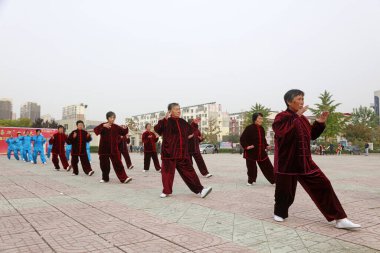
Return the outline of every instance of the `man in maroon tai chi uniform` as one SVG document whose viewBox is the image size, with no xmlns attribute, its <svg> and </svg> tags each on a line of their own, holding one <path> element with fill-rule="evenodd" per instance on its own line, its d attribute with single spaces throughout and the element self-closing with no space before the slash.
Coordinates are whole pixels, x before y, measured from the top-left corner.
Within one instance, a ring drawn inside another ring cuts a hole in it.
<svg viewBox="0 0 380 253">
<path fill-rule="evenodd" d="M 188 137 L 193 134 L 193 130 L 190 124 L 180 117 L 181 111 L 179 104 L 175 103 L 171 103 L 168 107 L 168 111 L 165 118 L 161 119 L 154 128 L 156 133 L 163 137 L 162 150 L 161 148 L 162 168 L 161 173 L 162 175 L 163 191 L 160 197 L 164 198 L 171 194 L 176 167 L 178 172 L 190 190 L 204 198 L 210 193 L 212 189 L 211 187 L 205 188 L 202 186 L 189 158 L 188 145 Z"/>
<path fill-rule="evenodd" d="M 128 135 L 124 135 L 126 136 L 120 136 L 119 143 L 119 149 L 122 157 L 124 157 L 126 164 L 128 169 L 133 169 L 134 166 L 132 165 L 131 158 L 130 159 L 128 144 L 130 144 L 130 139 Z"/>
<path fill-rule="evenodd" d="M 67 140 L 67 144 L 72 145 L 71 154 L 72 155 L 71 162 L 73 170 L 73 176 L 80 174 L 78 169 L 79 157 L 80 159 L 83 170 L 87 175 L 92 176 L 94 172 L 91 167 L 87 154 L 86 145 L 87 142 L 91 141 L 92 138 L 88 132 L 84 130 L 84 122 L 80 120 L 76 122 L 77 129 L 71 132 Z"/>
<path fill-rule="evenodd" d="M 285 94 L 284 99 L 287 106 L 287 110 L 282 112 L 277 115 L 272 126 L 275 133 L 275 160 L 274 160 L 276 176 L 275 204 L 274 211 L 274 219 L 279 222 L 283 222 L 288 216 L 288 210 L 294 201 L 296 190 L 297 182 L 299 182 L 312 199 L 322 213 L 328 221 L 336 221 L 335 228 L 348 229 L 359 228 L 360 225 L 352 223 L 348 218 L 340 202 L 335 193 L 329 180 L 312 159 L 310 148 L 310 140 L 315 140 L 323 133 L 329 112 L 322 112 L 311 126 L 308 120 L 303 114 L 307 111 L 308 106 L 304 106 L 304 93 L 300 90 L 290 90 Z"/>
<path fill-rule="evenodd" d="M 244 150 L 244 157 L 246 161 L 248 180 L 247 185 L 251 186 L 256 183 L 257 173 L 257 162 L 261 170 L 265 177 L 271 184 L 275 184 L 275 179 L 274 170 L 273 166 L 268 156 L 266 151 L 269 147 L 265 137 L 265 131 L 262 126 L 263 120 L 263 114 L 259 113 L 254 113 L 252 116 L 252 122 L 254 123 L 246 127 L 242 134 L 240 138 L 240 143 Z"/>
<path fill-rule="evenodd" d="M 157 172 L 161 172 L 161 167 L 159 162 L 156 148 L 156 144 L 159 140 L 155 133 L 154 134 L 151 130 L 151 124 L 147 123 L 145 127 L 146 131 L 142 134 L 142 140 L 144 147 L 144 168 L 143 172 L 147 172 L 149 170 L 150 166 L 151 158 L 153 161 L 154 165 Z"/>
<path fill-rule="evenodd" d="M 67 136 L 64 132 L 64 128 L 61 124 L 58 127 L 58 133 L 54 134 L 49 140 L 49 144 L 52 144 L 52 161 L 54 165 L 56 170 L 60 170 L 59 162 L 59 158 L 60 159 L 64 169 L 68 171 L 72 168 L 71 167 L 68 162 L 66 157 L 65 148 L 65 144 L 67 140 Z"/>
<path fill-rule="evenodd" d="M 193 165 L 192 157 L 193 158 L 194 158 L 198 168 L 202 175 L 208 178 L 212 177 L 212 174 L 210 174 L 205 163 L 201 153 L 200 150 L 199 144 L 204 140 L 200 131 L 198 125 L 201 120 L 200 118 L 197 118 L 192 121 L 191 126 L 193 129 L 193 134 L 189 136 L 189 148 L 188 146 L 190 156 L 190 160 Z"/>
<path fill-rule="evenodd" d="M 112 162 L 115 172 L 117 176 L 121 183 L 129 183 L 133 178 L 128 177 L 126 173 L 123 165 L 121 159 L 119 148 L 119 140 L 120 136 L 125 136 L 128 132 L 128 127 L 122 127 L 114 123 L 117 115 L 113 112 L 109 112 L 106 114 L 107 122 L 101 124 L 94 129 L 95 134 L 100 136 L 99 151 L 98 151 L 100 162 L 100 167 L 102 171 L 102 178 L 101 183 L 105 183 L 109 181 L 110 165 L 110 161 Z"/>
</svg>

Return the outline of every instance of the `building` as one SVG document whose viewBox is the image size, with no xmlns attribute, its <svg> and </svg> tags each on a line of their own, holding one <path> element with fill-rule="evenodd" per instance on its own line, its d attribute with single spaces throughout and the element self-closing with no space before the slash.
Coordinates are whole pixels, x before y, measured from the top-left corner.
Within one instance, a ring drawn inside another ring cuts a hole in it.
<svg viewBox="0 0 380 253">
<path fill-rule="evenodd" d="M 85 120 L 85 110 L 87 107 L 88 106 L 82 103 L 78 105 L 71 105 L 63 107 L 62 116 L 62 120 Z"/>
<path fill-rule="evenodd" d="M 374 109 L 376 114 L 379 118 L 380 119 L 380 90 L 378 90 L 374 92 Z M 380 120 L 379 122 L 380 125 Z"/>
<path fill-rule="evenodd" d="M 244 122 L 246 115 L 247 112 L 245 111 L 246 112 L 233 113 L 229 114 L 230 119 L 229 126 L 229 134 L 231 135 L 235 135 L 240 136 L 242 133 L 244 129 Z"/>
<path fill-rule="evenodd" d="M 2 99 L 0 99 L 0 119 L 12 120 L 11 119 L 13 118 L 12 107 L 12 100 L 4 98 Z"/>
<path fill-rule="evenodd" d="M 53 118 L 50 114 L 47 114 L 43 115 L 40 117 L 44 122 L 49 121 L 50 122 L 55 120 L 55 118 Z"/>
<path fill-rule="evenodd" d="M 21 106 L 20 111 L 20 118 L 25 118 L 29 119 L 33 122 L 40 117 L 41 106 L 34 102 L 27 102 Z"/>
<path fill-rule="evenodd" d="M 71 105 L 63 107 L 62 114 L 62 119 L 57 121 L 59 124 L 64 126 L 66 130 L 66 132 L 70 132 L 76 129 L 76 123 L 78 120 L 82 120 L 86 125 L 85 114 L 85 110 L 88 106 L 82 103 L 81 104 L 75 105 Z"/>
<path fill-rule="evenodd" d="M 218 135 L 218 140 L 222 142 L 222 137 L 229 134 L 229 114 L 222 111 L 222 106 L 213 101 L 209 103 L 199 104 L 198 105 L 186 106 L 181 108 L 181 117 L 187 121 L 196 118 L 202 118 L 199 127 L 201 132 L 207 132 L 210 122 L 214 121 L 220 132 Z M 147 123 L 149 123 L 153 125 L 157 124 L 159 120 L 165 116 L 166 112 L 164 111 L 153 112 L 144 114 L 136 115 L 126 119 L 126 124 L 129 126 L 133 126 L 132 128 L 137 131 L 141 133 L 143 132 Z M 141 140 L 135 140 L 136 144 L 137 145 L 141 144 Z"/>
</svg>

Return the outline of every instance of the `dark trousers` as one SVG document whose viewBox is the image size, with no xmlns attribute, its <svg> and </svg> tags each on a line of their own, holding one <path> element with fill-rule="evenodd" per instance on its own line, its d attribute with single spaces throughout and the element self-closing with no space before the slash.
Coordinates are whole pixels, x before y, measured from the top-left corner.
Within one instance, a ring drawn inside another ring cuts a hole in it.
<svg viewBox="0 0 380 253">
<path fill-rule="evenodd" d="M 195 161 L 200 172 L 203 176 L 205 176 L 210 173 L 209 172 L 203 158 L 201 153 L 199 152 L 194 153 L 190 154 L 190 160 L 192 165 L 193 163 L 192 157 Z"/>
<path fill-rule="evenodd" d="M 144 170 L 149 170 L 150 166 L 151 159 L 152 159 L 156 170 L 159 171 L 161 168 L 159 161 L 158 156 L 156 152 L 145 152 L 144 155 Z"/>
<path fill-rule="evenodd" d="M 59 160 L 60 160 L 62 164 L 64 169 L 66 170 L 69 166 L 69 164 L 66 157 L 65 153 L 55 154 L 54 152 L 52 155 L 52 161 L 55 167 L 55 169 L 59 169 L 60 168 L 59 164 Z"/>
<path fill-rule="evenodd" d="M 120 158 L 120 153 L 114 153 L 116 154 L 104 155 L 99 155 L 100 163 L 100 167 L 102 171 L 102 179 L 107 182 L 109 181 L 110 165 L 110 161 L 111 161 L 115 172 L 120 182 L 124 182 L 128 177 L 125 171 L 124 167 Z"/>
<path fill-rule="evenodd" d="M 337 197 L 329 180 L 320 169 L 314 172 L 315 173 L 304 175 L 291 175 L 277 174 L 276 177 L 275 203 L 274 214 L 283 218 L 288 218 L 288 210 L 294 201 L 297 185 L 297 181 L 299 182 L 312 199 L 318 208 L 328 221 L 346 218 L 347 216 L 338 198 Z"/>
<path fill-rule="evenodd" d="M 246 159 L 247 172 L 248 178 L 248 183 L 253 184 L 251 183 L 256 182 L 257 176 L 257 164 L 258 164 L 264 176 L 271 184 L 275 184 L 275 179 L 274 170 L 273 166 L 269 158 L 266 159 L 262 161 L 258 161 L 254 160 Z"/>
<path fill-rule="evenodd" d="M 127 168 L 130 168 L 132 165 L 131 159 L 128 151 L 125 151 L 121 153 L 122 157 L 124 157 L 125 163 L 126 161 Z"/>
<path fill-rule="evenodd" d="M 72 167 L 73 169 L 73 173 L 77 175 L 79 174 L 78 166 L 79 160 L 80 159 L 82 167 L 83 170 L 85 174 L 87 174 L 92 171 L 91 165 L 88 159 L 87 153 L 82 155 L 72 155 L 71 162 Z"/>
<path fill-rule="evenodd" d="M 191 191 L 197 194 L 203 190 L 203 187 L 200 182 L 199 178 L 194 169 L 189 159 L 183 159 L 179 160 L 171 159 L 163 159 L 162 162 L 162 171 L 161 169 L 163 188 L 163 194 L 172 194 L 172 190 L 174 179 L 176 169 L 184 181 Z"/>
</svg>

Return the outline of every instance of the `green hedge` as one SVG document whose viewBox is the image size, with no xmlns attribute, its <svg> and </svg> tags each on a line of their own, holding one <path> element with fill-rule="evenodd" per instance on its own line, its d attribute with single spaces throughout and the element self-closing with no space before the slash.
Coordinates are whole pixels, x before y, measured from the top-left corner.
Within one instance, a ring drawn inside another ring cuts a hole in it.
<svg viewBox="0 0 380 253">
<path fill-rule="evenodd" d="M 93 153 L 98 153 L 99 147 L 97 146 L 90 146 L 90 152 Z"/>
</svg>

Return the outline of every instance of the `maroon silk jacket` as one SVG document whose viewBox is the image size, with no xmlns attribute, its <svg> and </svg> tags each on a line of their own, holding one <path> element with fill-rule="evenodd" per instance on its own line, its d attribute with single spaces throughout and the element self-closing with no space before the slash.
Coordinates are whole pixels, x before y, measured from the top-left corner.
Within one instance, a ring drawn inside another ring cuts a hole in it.
<svg viewBox="0 0 380 253">
<path fill-rule="evenodd" d="M 154 128 L 156 133 L 163 137 L 163 141 L 161 149 L 161 159 L 189 159 L 188 146 L 188 136 L 192 134 L 193 130 L 189 123 L 188 123 L 183 119 L 179 118 L 175 118 L 169 117 L 171 118 L 160 120 Z"/>
<path fill-rule="evenodd" d="M 268 159 L 268 156 L 266 150 L 268 144 L 265 137 L 265 131 L 263 127 L 255 124 L 250 124 L 252 125 L 247 126 L 243 132 L 240 138 L 240 143 L 241 145 L 244 149 L 244 158 L 246 159 L 258 161 L 262 161 Z M 254 145 L 254 148 L 248 150 L 247 147 L 253 145 Z"/>
<path fill-rule="evenodd" d="M 144 145 L 144 152 L 156 152 L 156 143 L 159 139 L 157 137 L 153 132 L 145 131 L 142 135 L 142 141 Z M 150 139 L 149 136 L 152 136 Z"/>
<path fill-rule="evenodd" d="M 200 153 L 200 149 L 199 145 L 204 139 L 202 136 L 201 132 L 199 131 L 198 124 L 197 124 L 193 122 L 191 125 L 192 129 L 193 127 L 193 132 L 194 136 L 188 140 L 188 146 L 189 154 L 191 154 Z"/>
<path fill-rule="evenodd" d="M 52 153 L 55 154 L 65 154 L 65 148 L 64 146 L 68 137 L 67 136 L 66 134 L 62 133 L 57 133 L 53 135 L 54 139 L 52 138 L 50 138 L 49 143 L 53 145 L 52 148 Z"/>
<path fill-rule="evenodd" d="M 128 147 L 129 142 L 130 144 L 130 138 L 128 138 L 125 136 L 120 136 L 119 141 L 119 149 L 121 153 L 125 152 L 129 152 Z"/>
<path fill-rule="evenodd" d="M 87 137 L 88 133 L 87 131 L 83 130 L 77 130 L 79 129 L 72 131 L 68 137 L 67 142 L 66 140 L 67 143 L 72 145 L 71 154 L 74 155 L 87 155 L 86 147 L 86 143 L 91 141 L 92 140 L 91 136 Z M 77 134 L 76 138 L 73 138 L 73 135 L 75 131 Z"/>
<path fill-rule="evenodd" d="M 315 140 L 322 134 L 325 128 L 325 124 L 320 124 L 316 120 L 312 126 L 305 116 L 299 116 L 294 112 L 288 109 L 286 111 L 279 113 L 276 117 L 272 126 L 275 133 L 275 153 L 274 164 L 275 172 L 282 174 L 299 175 L 310 174 L 319 169 L 312 159 L 310 148 L 310 140 Z"/>
<path fill-rule="evenodd" d="M 111 125 L 111 128 L 105 128 L 102 123 L 94 129 L 95 134 L 100 136 L 99 150 L 98 153 L 100 155 L 107 155 L 116 154 L 120 153 L 119 148 L 119 140 L 120 136 L 124 136 L 124 135 L 128 134 L 128 128 L 125 128 L 125 129 L 118 125 L 114 124 Z"/>
</svg>

